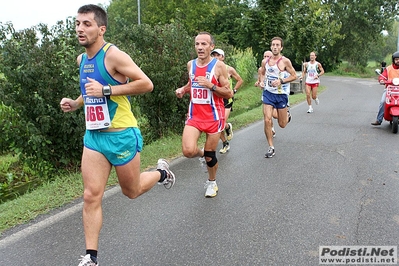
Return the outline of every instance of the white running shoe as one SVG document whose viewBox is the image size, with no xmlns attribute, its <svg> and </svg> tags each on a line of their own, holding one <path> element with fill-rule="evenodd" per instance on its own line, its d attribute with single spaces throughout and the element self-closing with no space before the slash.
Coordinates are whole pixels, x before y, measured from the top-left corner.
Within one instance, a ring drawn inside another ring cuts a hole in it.
<svg viewBox="0 0 399 266">
<path fill-rule="evenodd" d="M 206 197 L 215 197 L 217 195 L 218 189 L 216 182 L 217 181 L 211 181 L 207 180 L 204 187 L 206 189 L 205 196 Z"/>
<path fill-rule="evenodd" d="M 276 132 L 273 126 L 272 129 L 273 138 L 275 138 L 276 134 Z"/>
<path fill-rule="evenodd" d="M 164 185 L 165 188 L 168 189 L 172 188 L 175 182 L 175 176 L 173 172 L 169 169 L 169 165 L 167 161 L 164 159 L 159 159 L 157 163 L 157 169 L 161 170 L 165 170 L 167 174 L 167 176 L 163 182 L 158 182 L 158 184 L 163 185 Z"/>
<path fill-rule="evenodd" d="M 307 112 L 308 113 L 313 113 L 313 108 L 311 107 L 310 106 Z"/>
<path fill-rule="evenodd" d="M 265 153 L 265 158 L 271 158 L 275 155 L 275 151 L 274 147 L 269 147 L 269 148 L 266 154 Z"/>
<path fill-rule="evenodd" d="M 97 264 L 92 261 L 90 254 L 86 254 L 85 256 L 81 256 L 81 261 L 78 266 L 97 266 L 99 265 L 97 262 Z"/>
<path fill-rule="evenodd" d="M 233 133 L 232 124 L 230 123 L 228 123 L 229 127 L 230 128 L 226 129 L 226 137 L 229 142 L 233 137 Z"/>
<path fill-rule="evenodd" d="M 319 102 L 318 96 L 315 100 L 316 105 L 319 105 L 320 101 Z"/>
</svg>

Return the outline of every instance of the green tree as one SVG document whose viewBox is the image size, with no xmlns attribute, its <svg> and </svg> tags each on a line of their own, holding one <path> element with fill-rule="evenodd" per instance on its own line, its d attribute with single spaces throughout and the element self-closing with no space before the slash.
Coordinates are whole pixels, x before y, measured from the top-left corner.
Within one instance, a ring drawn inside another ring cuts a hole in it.
<svg viewBox="0 0 399 266">
<path fill-rule="evenodd" d="M 292 0 L 287 11 L 287 17 L 292 19 L 291 27 L 289 33 L 289 37 L 287 41 L 292 45 L 292 60 L 298 64 L 309 60 L 308 57 L 311 51 L 317 52 L 319 61 L 321 61 L 325 69 L 331 69 L 336 63 L 338 58 L 331 52 L 335 43 L 344 37 L 339 32 L 341 27 L 340 23 L 330 16 L 330 10 L 331 8 L 329 4 L 324 4 L 316 0 L 307 0 L 303 1 L 297 0 Z"/>
<path fill-rule="evenodd" d="M 209 29 L 208 25 L 212 22 L 215 15 L 215 11 L 218 7 L 215 1 L 211 0 L 204 1 L 188 0 L 171 1 L 163 0 L 149 0 L 140 2 L 140 18 L 141 24 L 148 24 L 152 26 L 161 25 L 177 22 L 182 23 L 190 36 L 193 36 L 200 31 L 208 31 Z M 107 10 L 109 17 L 109 36 L 113 36 L 126 25 L 138 25 L 138 8 L 136 0 L 113 0 Z"/>
<path fill-rule="evenodd" d="M 208 26 L 209 30 L 213 35 L 218 36 L 218 40 L 230 45 L 234 47 L 238 47 L 240 40 L 240 32 L 242 21 L 249 9 L 250 1 L 240 0 L 215 0 L 216 6 L 214 10 L 215 14 L 212 20 L 208 21 Z M 244 49 L 248 47 L 247 45 Z"/>
<path fill-rule="evenodd" d="M 289 27 L 289 23 L 286 18 L 285 13 L 286 4 L 282 1 L 266 0 L 258 0 L 257 3 L 252 3 L 251 6 L 245 14 L 241 21 L 239 29 L 239 33 L 237 37 L 237 48 L 244 49 L 248 47 L 252 48 L 253 52 L 257 59 L 259 65 L 263 57 L 264 50 L 270 50 L 270 41 L 273 37 L 278 36 L 284 39 L 287 37 Z"/>
<path fill-rule="evenodd" d="M 386 34 L 383 34 L 382 39 L 382 41 L 378 43 L 373 43 L 370 48 L 371 52 L 372 59 L 376 60 L 375 61 L 380 63 L 381 61 L 386 60 L 387 55 L 389 58 L 394 52 L 398 50 L 397 44 L 398 42 L 398 21 L 393 21 L 391 25 L 391 26 L 386 28 Z M 389 64 L 391 62 L 390 59 L 387 63 Z"/>
<path fill-rule="evenodd" d="M 339 58 L 343 58 L 349 61 L 350 64 L 362 66 L 366 66 L 371 53 L 370 48 L 371 44 L 378 43 L 381 38 L 382 38 L 381 31 L 389 25 L 394 17 L 396 10 L 397 1 L 389 0 L 346 0 L 338 1 L 328 0 L 327 2 L 331 7 L 331 14 L 334 18 L 334 20 L 340 22 L 342 25 L 339 33 L 344 37 L 337 40 L 337 41 L 333 48 L 334 52 L 338 54 Z"/>
</svg>

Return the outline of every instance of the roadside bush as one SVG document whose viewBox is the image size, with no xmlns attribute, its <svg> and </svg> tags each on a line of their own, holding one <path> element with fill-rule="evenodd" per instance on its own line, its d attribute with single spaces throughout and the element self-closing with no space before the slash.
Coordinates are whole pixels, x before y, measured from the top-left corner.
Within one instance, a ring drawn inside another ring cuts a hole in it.
<svg viewBox="0 0 399 266">
<path fill-rule="evenodd" d="M 79 49 L 77 45 L 73 21 L 61 22 L 49 29 L 43 24 L 21 31 L 16 32 L 11 24 L 0 24 L 0 72 L 4 75 L 0 82 L 3 103 L 11 109 L 13 116 L 12 122 L 2 126 L 2 132 L 7 137 L 6 141 L 13 151 L 17 151 L 20 155 L 22 160 L 31 164 L 32 169 L 37 170 L 43 178 L 50 177 L 52 172 L 56 169 L 78 164 L 82 147 L 81 138 L 84 128 L 83 118 L 78 111 L 72 114 L 64 114 L 59 107 L 59 103 L 62 97 L 76 98 L 79 94 L 78 83 L 78 68 L 76 61 Z"/>
<path fill-rule="evenodd" d="M 0 155 L 11 151 L 12 143 L 14 138 L 12 132 L 14 131 L 11 129 L 17 126 L 18 119 L 18 116 L 14 110 L 10 107 L 3 104 L 5 103 L 0 103 Z"/>
<path fill-rule="evenodd" d="M 76 98 L 79 94 L 79 74 L 76 58 L 84 49 L 78 45 L 73 23 L 72 19 L 61 22 L 49 29 L 43 24 L 17 32 L 13 29 L 12 24 L 0 24 L 0 72 L 2 76 L 0 80 L 0 94 L 5 106 L 9 107 L 8 112 L 12 112 L 13 120 L 9 123 L 3 123 L 1 129 L 4 133 L 5 142 L 3 150 L 8 148 L 20 156 L 21 160 L 28 163 L 29 167 L 44 179 L 50 177 L 55 170 L 74 169 L 79 166 L 82 147 L 82 137 L 84 133 L 84 117 L 81 110 L 70 113 L 63 113 L 58 104 L 63 97 Z M 112 42 L 131 56 L 136 63 L 150 78 L 154 84 L 154 92 L 131 97 L 132 108 L 147 144 L 160 138 L 175 133 L 180 134 L 183 129 L 189 98 L 178 99 L 175 95 L 175 90 L 188 82 L 187 62 L 197 56 L 194 47 L 194 38 L 189 36 L 183 26 L 177 22 L 172 24 L 152 26 L 146 25 L 124 25 L 113 38 Z M 250 72 L 256 68 L 249 49 L 230 58 L 244 80 L 250 80 Z"/>
<path fill-rule="evenodd" d="M 252 48 L 248 48 L 244 51 L 235 51 L 234 55 L 233 56 L 236 64 L 235 68 L 238 74 L 240 75 L 244 82 L 244 84 L 248 82 L 253 82 L 254 77 L 254 73 L 258 73 L 257 72 L 256 60 L 252 52 Z"/>
<path fill-rule="evenodd" d="M 140 68 L 147 74 L 154 84 L 154 91 L 143 95 L 132 97 L 132 105 L 138 105 L 140 109 L 134 108 L 135 114 L 139 121 L 144 140 L 148 143 L 167 135 L 170 133 L 181 133 L 183 127 L 188 104 L 189 96 L 179 100 L 175 94 L 175 90 L 187 83 L 188 79 L 187 68 L 187 62 L 197 56 L 194 49 L 194 39 L 188 36 L 182 25 L 177 24 L 158 25 L 153 27 L 145 24 L 139 25 L 124 25 L 117 35 L 112 36 L 115 38 L 114 42 L 120 48 L 130 54 L 133 59 Z"/>
<path fill-rule="evenodd" d="M 257 72 L 256 60 L 250 47 L 243 51 L 236 49 L 232 46 L 222 42 L 216 41 L 216 48 L 222 49 L 225 53 L 225 58 L 224 62 L 228 65 L 236 69 L 237 73 L 240 75 L 243 80 L 243 85 L 248 82 L 252 82 L 254 78 L 254 73 L 258 73 Z M 235 81 L 233 78 L 233 84 Z"/>
<path fill-rule="evenodd" d="M 64 114 L 58 104 L 63 97 L 76 98 L 79 94 L 79 72 L 75 57 L 85 50 L 77 44 L 73 20 L 66 20 L 49 29 L 43 24 L 21 31 L 16 32 L 11 24 L 0 24 L 0 72 L 3 76 L 0 80 L 0 94 L 4 103 L 19 118 L 11 123 L 4 123 L 2 129 L 5 140 L 2 150 L 8 147 L 20 155 L 20 159 L 28 163 L 31 168 L 44 178 L 50 177 L 52 172 L 58 169 L 76 168 L 80 162 L 84 124 L 82 110 Z M 131 97 L 133 109 L 147 143 L 174 132 L 181 133 L 183 126 L 189 98 L 178 99 L 174 92 L 177 88 L 184 85 L 188 79 L 186 66 L 188 61 L 195 56 L 192 38 L 188 36 L 184 28 L 179 23 L 152 27 L 145 25 L 124 26 L 114 38 L 117 46 L 132 56 L 137 65 L 143 69 L 154 83 L 154 92 L 143 95 Z"/>
</svg>

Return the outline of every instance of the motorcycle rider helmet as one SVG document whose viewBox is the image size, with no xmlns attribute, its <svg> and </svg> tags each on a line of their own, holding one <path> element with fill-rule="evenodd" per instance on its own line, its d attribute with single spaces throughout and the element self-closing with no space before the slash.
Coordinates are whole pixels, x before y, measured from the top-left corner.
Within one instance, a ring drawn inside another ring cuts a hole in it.
<svg viewBox="0 0 399 266">
<path fill-rule="evenodd" d="M 392 64 L 395 64 L 395 60 L 393 59 L 398 58 L 399 58 L 399 51 L 396 51 L 396 52 L 392 54 Z"/>
</svg>

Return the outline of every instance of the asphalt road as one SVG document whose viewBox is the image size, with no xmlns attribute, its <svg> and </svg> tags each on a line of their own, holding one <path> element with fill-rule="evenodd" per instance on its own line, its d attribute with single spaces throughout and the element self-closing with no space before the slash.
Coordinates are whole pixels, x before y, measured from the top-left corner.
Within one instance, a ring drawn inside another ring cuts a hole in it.
<svg viewBox="0 0 399 266">
<path fill-rule="evenodd" d="M 104 201 L 104 225 L 101 233 L 99 257 L 100 266 L 168 265 L 319 265 L 319 246 L 335 245 L 374 246 L 397 246 L 399 237 L 399 136 L 391 133 L 388 121 L 376 128 L 369 124 L 375 120 L 382 89 L 375 80 L 323 76 L 322 83 L 328 89 L 319 95 L 321 105 L 314 105 L 314 113 L 308 115 L 306 102 L 291 108 L 293 120 L 284 130 L 276 126 L 277 135 L 274 141 L 276 152 L 275 157 L 267 159 L 263 157 L 267 149 L 262 121 L 235 132 L 230 151 L 224 155 L 218 155 L 219 163 L 218 177 L 219 195 L 213 199 L 205 198 L 203 184 L 208 176 L 200 170 L 198 159 L 179 158 L 171 163 L 171 169 L 176 173 L 177 181 L 171 191 L 158 186 L 136 200 L 126 199 L 117 187 L 107 192 Z M 6 232 L 0 240 L 0 265 L 27 265 L 31 266 L 62 265 L 78 265 L 79 255 L 84 255 L 84 244 L 81 220 L 81 199 L 62 209 L 41 217 L 31 223 Z"/>
</svg>

